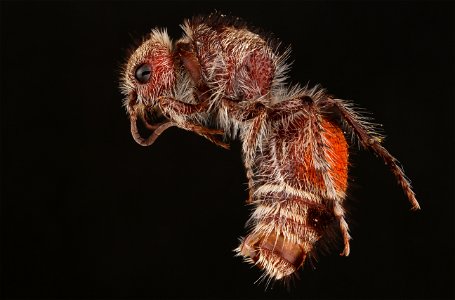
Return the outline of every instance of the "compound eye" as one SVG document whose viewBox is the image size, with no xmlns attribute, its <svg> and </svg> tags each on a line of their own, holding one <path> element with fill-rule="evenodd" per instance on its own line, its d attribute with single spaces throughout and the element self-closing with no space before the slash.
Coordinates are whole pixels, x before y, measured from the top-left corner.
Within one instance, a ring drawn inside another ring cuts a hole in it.
<svg viewBox="0 0 455 300">
<path fill-rule="evenodd" d="M 152 69 L 150 65 L 145 63 L 145 64 L 140 65 L 136 70 L 135 75 L 136 80 L 140 83 L 143 84 L 147 83 L 150 79 L 152 73 Z"/>
</svg>

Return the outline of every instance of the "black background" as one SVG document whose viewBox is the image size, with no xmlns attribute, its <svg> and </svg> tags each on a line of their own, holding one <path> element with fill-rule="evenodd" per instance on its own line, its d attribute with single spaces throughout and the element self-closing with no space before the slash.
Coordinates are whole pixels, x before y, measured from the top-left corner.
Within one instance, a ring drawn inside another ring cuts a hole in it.
<svg viewBox="0 0 455 300">
<path fill-rule="evenodd" d="M 1 296 L 8 298 L 288 298 L 454 298 L 454 279 L 454 5 L 448 2 L 340 2 L 66 2 L 1 2 Z M 264 292 L 264 285 L 253 284 L 261 273 L 232 255 L 240 237 L 245 234 L 244 224 L 250 212 L 243 202 L 247 196 L 239 143 L 233 141 L 231 152 L 218 148 L 197 135 L 174 128 L 169 130 L 151 147 L 143 148 L 135 143 L 129 134 L 129 122 L 122 107 L 118 84 L 119 72 L 129 47 L 156 26 L 166 27 L 175 40 L 182 34 L 179 25 L 185 17 L 215 10 L 244 18 L 252 24 L 274 33 L 283 43 L 292 45 L 292 81 L 312 85 L 320 83 L 339 98 L 352 99 L 372 113 L 388 135 L 385 145 L 403 164 L 423 209 L 419 212 L 410 212 L 410 206 L 387 167 L 370 153 L 352 147 L 350 196 L 348 202 L 353 240 L 351 257 L 338 257 L 341 245 L 330 254 L 321 256 L 314 270 L 307 265 L 290 292 L 278 285 Z"/>
</svg>

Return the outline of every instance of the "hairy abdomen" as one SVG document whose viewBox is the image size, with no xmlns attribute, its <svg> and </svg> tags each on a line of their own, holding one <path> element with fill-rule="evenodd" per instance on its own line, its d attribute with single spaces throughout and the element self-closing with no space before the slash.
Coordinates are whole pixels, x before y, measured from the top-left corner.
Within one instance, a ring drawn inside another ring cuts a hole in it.
<svg viewBox="0 0 455 300">
<path fill-rule="evenodd" d="M 271 126 L 273 132 L 269 141 L 265 143 L 255 169 L 256 182 L 253 203 L 255 210 L 249 221 L 251 228 L 250 234 L 244 239 L 237 251 L 249 261 L 264 269 L 267 275 L 275 279 L 280 279 L 290 275 L 303 266 L 305 259 L 314 249 L 315 243 L 326 235 L 327 228 L 335 219 L 334 202 L 342 203 L 347 186 L 348 158 L 348 147 L 342 129 L 321 116 L 303 114 L 287 119 L 276 120 Z"/>
</svg>

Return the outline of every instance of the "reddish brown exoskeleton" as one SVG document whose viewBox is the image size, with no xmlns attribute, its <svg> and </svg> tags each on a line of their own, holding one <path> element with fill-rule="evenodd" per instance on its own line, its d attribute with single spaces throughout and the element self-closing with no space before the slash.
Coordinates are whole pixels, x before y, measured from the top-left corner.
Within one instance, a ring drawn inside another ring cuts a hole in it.
<svg viewBox="0 0 455 300">
<path fill-rule="evenodd" d="M 338 223 L 344 242 L 344 248 L 341 254 L 347 256 L 350 251 L 349 243 L 350 237 L 343 204 L 346 196 L 348 173 L 348 145 L 343 129 L 352 133 L 363 147 L 373 150 L 390 168 L 408 197 L 413 209 L 420 209 L 409 182 L 397 161 L 381 144 L 382 137 L 376 133 L 373 124 L 366 121 L 349 102 L 335 98 L 319 87 L 312 88 L 289 86 L 286 82 L 286 73 L 289 66 L 286 61 L 289 51 L 279 52 L 272 42 L 253 32 L 238 20 L 220 15 L 188 19 L 182 26 L 185 35 L 173 44 L 166 32 L 155 29 L 130 57 L 124 70 L 121 88 L 126 97 L 124 103 L 131 121 L 131 131 L 134 138 L 140 145 L 150 145 L 167 128 L 174 126 L 195 132 L 224 147 L 227 139 L 240 138 L 249 186 L 249 202 L 255 209 L 249 221 L 250 231 L 235 251 L 248 261 L 265 270 L 265 276 L 275 279 L 286 278 L 304 265 L 306 258 L 314 253 L 316 242 L 331 238 L 328 232 L 329 224 Z M 136 124 L 139 118 L 151 132 L 150 136 L 143 139 Z"/>
</svg>

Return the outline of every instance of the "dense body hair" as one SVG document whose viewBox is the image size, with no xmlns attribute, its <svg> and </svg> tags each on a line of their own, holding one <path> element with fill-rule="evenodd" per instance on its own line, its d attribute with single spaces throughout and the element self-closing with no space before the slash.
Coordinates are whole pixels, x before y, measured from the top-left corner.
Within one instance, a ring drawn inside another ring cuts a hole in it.
<svg viewBox="0 0 455 300">
<path fill-rule="evenodd" d="M 229 18 L 219 14 L 185 20 L 182 26 L 184 35 L 173 44 L 164 30 L 153 30 L 149 38 L 132 55 L 125 68 L 122 81 L 122 91 L 126 96 L 124 104 L 131 119 L 131 133 L 140 145 L 151 145 L 166 128 L 176 126 L 200 134 L 220 146 L 227 147 L 226 140 L 237 138 L 241 139 L 243 157 L 249 188 L 249 202 L 254 208 L 249 223 L 249 232 L 236 250 L 237 254 L 266 271 L 263 278 L 276 279 L 288 278 L 304 265 L 306 258 L 314 253 L 318 242 L 333 239 L 330 228 L 335 224 L 339 227 L 344 243 L 343 255 L 350 255 L 349 231 L 345 216 L 344 203 L 348 182 L 349 146 L 343 131 L 348 131 L 366 148 L 370 148 L 388 164 L 416 210 L 419 206 L 409 183 L 397 161 L 381 144 L 382 137 L 375 132 L 375 127 L 359 114 L 349 102 L 335 98 L 319 87 L 312 88 L 287 85 L 287 78 L 289 50 L 279 52 L 276 43 L 253 31 L 237 18 Z M 136 124 L 139 118 L 152 133 L 148 138 L 142 138 Z"/>
</svg>

